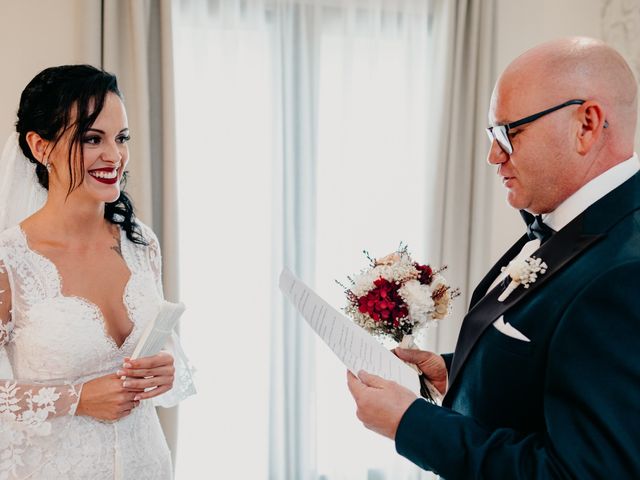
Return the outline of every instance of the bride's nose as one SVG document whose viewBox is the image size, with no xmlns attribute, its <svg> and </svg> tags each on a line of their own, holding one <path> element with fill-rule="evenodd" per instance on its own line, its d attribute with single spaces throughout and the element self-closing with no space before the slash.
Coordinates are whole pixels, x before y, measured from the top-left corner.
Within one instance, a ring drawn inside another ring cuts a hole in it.
<svg viewBox="0 0 640 480">
<path fill-rule="evenodd" d="M 105 142 L 105 146 L 101 154 L 102 159 L 107 162 L 115 164 L 121 163 L 125 153 L 122 152 L 122 145 L 115 142 Z"/>
</svg>

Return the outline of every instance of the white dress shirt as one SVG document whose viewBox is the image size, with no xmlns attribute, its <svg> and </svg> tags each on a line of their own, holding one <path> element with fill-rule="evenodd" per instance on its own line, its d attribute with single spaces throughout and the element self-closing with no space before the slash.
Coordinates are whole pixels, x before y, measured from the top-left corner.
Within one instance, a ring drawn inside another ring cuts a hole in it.
<svg viewBox="0 0 640 480">
<path fill-rule="evenodd" d="M 555 231 L 559 231 L 594 203 L 635 175 L 640 169 L 640 161 L 636 152 L 632 157 L 616 165 L 590 181 L 561 203 L 554 211 L 542 215 L 543 222 Z M 514 260 L 521 260 L 527 258 L 540 247 L 540 239 L 535 239 L 526 243 Z M 488 292 L 501 282 L 507 275 L 506 271 L 500 274 L 489 287 Z"/>
</svg>

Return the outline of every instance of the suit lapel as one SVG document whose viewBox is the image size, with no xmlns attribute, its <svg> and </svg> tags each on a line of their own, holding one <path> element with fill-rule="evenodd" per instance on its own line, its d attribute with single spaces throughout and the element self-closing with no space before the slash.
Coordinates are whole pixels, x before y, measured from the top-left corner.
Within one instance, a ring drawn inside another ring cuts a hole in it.
<svg viewBox="0 0 640 480">
<path fill-rule="evenodd" d="M 528 289 L 520 286 L 503 302 L 496 300 L 503 290 L 498 286 L 490 292 L 477 300 L 464 319 L 458 340 L 449 377 L 449 387 L 453 385 L 457 376 L 474 345 L 485 329 L 508 310 L 531 294 L 539 289 L 571 260 L 600 238 L 603 235 L 583 233 L 582 216 L 579 216 L 545 243 L 533 256 L 540 258 L 548 265 L 547 273 L 538 277 L 537 281 L 530 285 Z M 525 241 L 518 241 L 491 271 L 495 273 L 494 280 L 502 266 L 506 266 L 511 259 L 515 257 L 528 238 L 524 236 Z M 486 283 L 484 291 L 491 284 L 485 282 L 486 276 L 482 283 Z M 483 294 L 476 289 L 473 296 Z"/>
</svg>

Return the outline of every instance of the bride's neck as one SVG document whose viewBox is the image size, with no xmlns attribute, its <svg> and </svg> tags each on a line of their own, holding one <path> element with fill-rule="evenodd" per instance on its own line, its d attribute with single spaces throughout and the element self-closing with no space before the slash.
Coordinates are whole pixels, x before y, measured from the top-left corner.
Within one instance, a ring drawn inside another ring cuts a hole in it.
<svg viewBox="0 0 640 480">
<path fill-rule="evenodd" d="M 104 217 L 104 203 L 76 201 L 72 194 L 68 199 L 62 196 L 50 196 L 42 209 L 38 212 L 39 222 L 46 227 L 48 237 L 66 243 L 83 243 L 90 242 L 97 237 L 103 235 L 108 224 Z"/>
</svg>

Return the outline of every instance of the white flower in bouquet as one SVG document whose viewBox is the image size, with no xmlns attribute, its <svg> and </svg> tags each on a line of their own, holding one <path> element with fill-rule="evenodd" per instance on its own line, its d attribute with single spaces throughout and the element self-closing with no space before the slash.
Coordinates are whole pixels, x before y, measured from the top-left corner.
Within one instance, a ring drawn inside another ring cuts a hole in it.
<svg viewBox="0 0 640 480">
<path fill-rule="evenodd" d="M 409 317 L 410 317 L 415 326 L 420 325 L 424 325 L 431 319 L 436 307 L 430 286 L 421 284 L 418 280 L 407 280 L 400 288 L 398 292 L 408 306 Z"/>
</svg>

